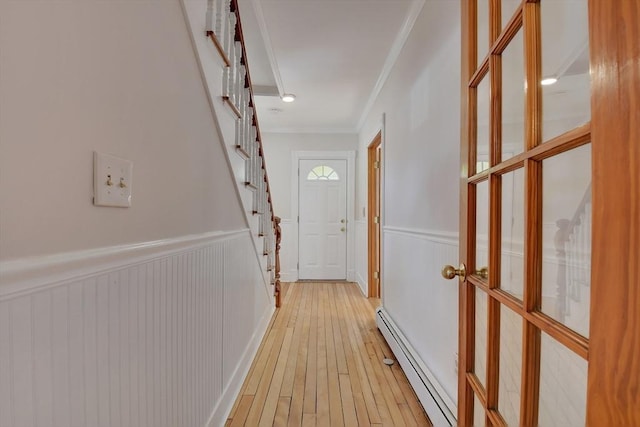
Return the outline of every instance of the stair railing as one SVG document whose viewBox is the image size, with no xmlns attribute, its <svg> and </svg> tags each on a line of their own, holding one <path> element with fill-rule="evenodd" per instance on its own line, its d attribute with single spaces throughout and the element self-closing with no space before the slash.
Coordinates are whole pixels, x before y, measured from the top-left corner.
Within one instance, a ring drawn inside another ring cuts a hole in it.
<svg viewBox="0 0 640 427">
<path fill-rule="evenodd" d="M 235 142 L 235 150 L 245 161 L 245 187 L 253 192 L 253 215 L 258 216 L 257 237 L 262 238 L 263 254 L 266 259 L 266 269 L 269 274 L 271 284 L 274 288 L 276 306 L 280 307 L 279 250 L 280 233 L 273 210 L 271 194 L 264 156 L 263 145 L 255 105 L 241 22 L 237 0 L 208 0 L 206 24 L 206 35 L 212 42 L 225 64 L 222 81 L 222 93 L 224 101 L 236 117 Z"/>
<path fill-rule="evenodd" d="M 561 219 L 556 222 L 558 229 L 554 237 L 554 242 L 558 259 L 556 312 L 560 321 L 564 322 L 567 316 L 571 316 L 571 301 L 580 302 L 581 296 L 581 288 L 590 286 L 591 233 L 592 227 L 591 192 L 591 184 L 589 184 L 572 218 L 568 219 Z"/>
</svg>

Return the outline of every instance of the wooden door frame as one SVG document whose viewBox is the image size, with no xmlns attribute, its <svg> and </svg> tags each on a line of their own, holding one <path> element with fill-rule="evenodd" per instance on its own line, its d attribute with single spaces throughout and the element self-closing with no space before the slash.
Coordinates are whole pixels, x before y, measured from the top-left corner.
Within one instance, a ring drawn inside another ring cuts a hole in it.
<svg viewBox="0 0 640 427">
<path fill-rule="evenodd" d="M 376 236 L 376 227 L 381 228 L 381 220 L 376 224 L 374 220 L 376 213 L 381 217 L 381 213 L 376 211 L 376 205 L 381 206 L 381 190 L 382 184 L 381 163 L 382 159 L 380 159 L 380 163 L 376 169 L 376 151 L 382 148 L 382 131 L 379 131 L 367 148 L 367 184 L 368 190 L 367 195 L 367 230 L 368 260 L 367 264 L 368 276 L 368 297 L 379 298 L 381 297 L 382 278 L 380 277 L 381 251 L 381 230 Z M 377 257 L 378 275 L 378 282 L 381 286 L 375 286 L 375 279 L 374 274 L 376 270 L 376 259 Z M 379 179 L 379 184 L 378 191 L 376 191 L 375 179 Z M 376 237 L 377 235 L 378 241 L 376 246 Z"/>
<path fill-rule="evenodd" d="M 591 124 L 593 215 L 590 326 L 588 345 L 587 425 L 640 425 L 640 306 L 640 269 L 637 262 L 640 257 L 640 178 L 637 173 L 640 169 L 640 47 L 640 4 L 635 0 L 620 0 L 614 7 L 600 0 L 589 0 L 589 23 L 592 89 L 591 100 Z M 475 2 L 464 0 L 461 9 L 461 80 L 461 104 L 460 235 L 459 260 L 468 265 L 474 262 L 466 258 L 472 251 L 468 232 L 473 233 L 467 217 L 476 210 L 468 186 L 468 177 L 475 153 L 469 152 L 469 143 L 476 129 L 470 129 L 468 118 L 476 107 L 470 98 L 469 83 L 475 71 L 477 53 L 474 41 L 476 14 Z M 459 281 L 459 335 L 458 424 L 464 426 L 473 425 L 472 408 L 474 393 L 467 380 L 469 366 L 473 363 L 473 352 L 463 350 L 473 348 L 474 330 L 474 296 L 472 283 Z M 532 374 L 530 367 L 537 362 L 525 353 L 523 357 L 523 377 Z M 532 406 L 522 415 L 525 425 L 529 418 L 537 408 Z M 539 0 L 523 0 L 523 4 L 535 3 Z M 534 333 L 525 329 L 523 334 Z"/>
<path fill-rule="evenodd" d="M 292 220 L 295 225 L 292 229 L 294 236 L 292 236 L 295 246 L 294 250 L 296 263 L 297 266 L 299 262 L 299 163 L 300 160 L 318 159 L 347 160 L 347 228 L 346 232 L 347 236 L 346 260 L 347 264 L 346 279 L 349 281 L 355 281 L 355 254 L 354 250 L 355 240 L 355 202 L 355 164 L 356 152 L 352 150 L 346 150 L 344 151 L 292 151 L 291 156 L 291 206 Z M 296 268 L 295 280 L 299 280 L 299 268 Z"/>
<path fill-rule="evenodd" d="M 640 3 L 635 0 L 617 1 L 615 7 L 599 0 L 589 0 L 590 44 L 592 83 L 592 99 L 593 224 L 592 247 L 604 248 L 592 257 L 592 280 L 590 322 L 590 344 L 588 374 L 587 425 L 640 425 L 640 305 L 640 219 L 640 129 L 640 13 Z"/>
<path fill-rule="evenodd" d="M 467 237 L 468 233 L 469 191 L 468 193 L 470 127 L 468 118 L 470 108 L 476 108 L 472 104 L 469 96 L 468 83 L 475 70 L 475 63 L 469 59 L 476 56 L 475 36 L 476 6 L 471 4 L 471 0 L 462 0 L 461 5 L 461 90 L 460 115 L 461 119 L 460 128 L 460 180 L 459 203 L 459 262 L 468 264 L 467 256 L 470 252 L 469 243 Z M 467 373 L 473 361 L 473 354 L 468 351 L 473 345 L 474 318 L 473 317 L 475 301 L 471 298 L 474 294 L 473 285 L 465 281 L 459 280 L 458 285 L 459 304 L 458 309 L 458 382 L 457 415 L 458 426 L 473 426 L 473 413 L 471 409 L 474 399 L 474 393 L 467 380 Z M 471 24 L 467 25 L 470 20 Z"/>
</svg>

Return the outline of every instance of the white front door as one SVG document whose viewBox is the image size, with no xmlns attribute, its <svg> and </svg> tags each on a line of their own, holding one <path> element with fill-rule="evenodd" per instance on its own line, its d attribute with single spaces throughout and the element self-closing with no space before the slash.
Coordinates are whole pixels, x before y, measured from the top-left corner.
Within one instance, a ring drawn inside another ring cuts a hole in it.
<svg viewBox="0 0 640 427">
<path fill-rule="evenodd" d="M 346 280 L 347 212 L 346 208 L 347 188 L 347 160 L 321 160 L 299 160 L 299 279 L 336 280 Z"/>
</svg>

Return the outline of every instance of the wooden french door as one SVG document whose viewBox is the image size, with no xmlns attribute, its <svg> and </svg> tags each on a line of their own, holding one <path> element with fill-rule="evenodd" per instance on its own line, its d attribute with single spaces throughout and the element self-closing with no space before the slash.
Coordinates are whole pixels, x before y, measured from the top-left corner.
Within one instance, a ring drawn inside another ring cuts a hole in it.
<svg viewBox="0 0 640 427">
<path fill-rule="evenodd" d="M 462 104 L 460 260 L 465 268 L 444 270 L 443 274 L 460 276 L 460 365 L 458 407 L 458 425 L 640 425 L 640 240 L 640 130 L 640 30 L 640 3 L 636 0 L 462 0 Z"/>
</svg>

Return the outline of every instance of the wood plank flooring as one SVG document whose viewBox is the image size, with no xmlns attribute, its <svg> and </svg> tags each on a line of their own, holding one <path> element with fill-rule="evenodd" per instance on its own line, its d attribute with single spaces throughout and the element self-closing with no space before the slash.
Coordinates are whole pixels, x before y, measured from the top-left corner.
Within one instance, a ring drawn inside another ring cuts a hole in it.
<svg viewBox="0 0 640 427">
<path fill-rule="evenodd" d="M 227 426 L 409 426 L 427 426 L 431 425 L 399 365 L 387 366 L 382 363 L 383 358 L 395 358 L 375 325 L 373 303 L 365 298 L 354 283 L 325 283 L 305 282 L 301 283 L 282 284 L 283 304 L 276 312 L 228 419 Z"/>
</svg>

